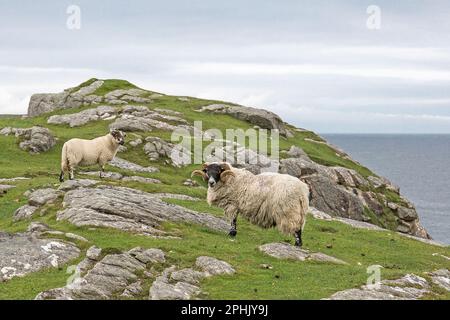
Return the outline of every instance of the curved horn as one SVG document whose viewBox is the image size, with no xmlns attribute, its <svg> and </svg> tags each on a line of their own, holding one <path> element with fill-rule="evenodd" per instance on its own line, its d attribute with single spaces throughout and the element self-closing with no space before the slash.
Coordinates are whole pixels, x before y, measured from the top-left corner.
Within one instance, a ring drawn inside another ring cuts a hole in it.
<svg viewBox="0 0 450 320">
<path fill-rule="evenodd" d="M 230 170 L 232 169 L 228 169 L 224 171 L 220 174 L 220 180 L 224 182 L 224 183 L 228 181 L 227 180 L 231 177 L 235 177 L 235 173 L 232 171 Z"/>
<path fill-rule="evenodd" d="M 224 171 L 228 171 L 232 169 L 231 165 L 229 163 L 225 162 L 220 165 L 222 170 Z"/>
<path fill-rule="evenodd" d="M 195 170 L 191 173 L 191 177 L 197 176 L 201 176 L 206 182 L 207 178 L 206 175 L 203 171 L 199 170 Z"/>
</svg>

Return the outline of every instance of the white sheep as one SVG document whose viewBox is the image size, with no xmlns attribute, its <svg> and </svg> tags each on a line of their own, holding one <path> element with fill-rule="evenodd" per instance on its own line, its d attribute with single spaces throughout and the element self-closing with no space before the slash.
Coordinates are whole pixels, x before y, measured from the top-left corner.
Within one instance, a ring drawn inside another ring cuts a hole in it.
<svg viewBox="0 0 450 320">
<path fill-rule="evenodd" d="M 295 246 L 302 246 L 302 231 L 304 227 L 309 206 L 309 186 L 297 178 L 286 174 L 266 173 L 255 175 L 247 170 L 234 168 L 229 163 L 207 163 L 203 165 L 203 170 L 194 170 L 191 175 L 201 175 L 208 184 L 207 200 L 209 204 L 215 205 L 223 209 L 225 214 L 231 221 L 230 235 L 234 237 L 237 233 L 236 228 L 236 220 L 239 213 L 250 222 L 263 228 L 277 227 L 283 233 L 295 236 Z"/>
<path fill-rule="evenodd" d="M 101 168 L 100 177 L 102 177 L 106 163 L 112 160 L 115 156 L 120 145 L 123 145 L 125 141 L 124 139 L 126 135 L 122 132 L 118 130 L 112 130 L 111 132 L 104 136 L 89 140 L 75 138 L 68 141 L 64 144 L 62 149 L 60 181 L 63 182 L 65 173 L 69 171 L 69 178 L 74 180 L 74 169 L 78 166 L 90 166 L 95 164 L 99 164 Z"/>
</svg>

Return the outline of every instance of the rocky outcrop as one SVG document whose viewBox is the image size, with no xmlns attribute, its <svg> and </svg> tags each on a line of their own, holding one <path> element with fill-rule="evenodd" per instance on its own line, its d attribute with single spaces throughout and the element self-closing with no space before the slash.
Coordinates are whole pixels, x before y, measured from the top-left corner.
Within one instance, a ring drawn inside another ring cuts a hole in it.
<svg viewBox="0 0 450 320">
<path fill-rule="evenodd" d="M 48 151 L 56 144 L 56 140 L 54 136 L 49 129 L 42 127 L 38 126 L 34 126 L 30 128 L 18 128 L 6 127 L 1 130 L 0 134 L 7 136 L 13 134 L 20 139 L 19 146 L 22 150 L 27 151 L 31 154 L 37 154 Z"/>
<path fill-rule="evenodd" d="M 126 252 L 115 254 L 109 254 L 105 256 L 100 260 L 101 250 L 98 253 L 98 248 L 90 248 L 91 253 L 87 255 L 86 259 L 81 262 L 77 267 L 78 275 L 73 282 L 64 287 L 53 289 L 39 293 L 35 299 L 38 300 L 88 300 L 113 299 L 124 294 L 129 296 L 135 294 L 140 294 L 138 288 L 139 278 L 139 274 L 157 265 L 165 262 L 165 255 L 163 251 L 159 249 L 143 249 L 138 247 Z M 87 274 L 81 276 L 81 270 Z"/>
<path fill-rule="evenodd" d="M 365 285 L 358 288 L 341 291 L 334 294 L 328 300 L 416 300 L 433 293 L 430 283 L 424 278 L 413 274 L 408 274 L 403 277 L 395 280 L 384 280 L 378 283 L 371 285 Z M 434 277 L 437 275 L 443 279 L 438 281 L 444 281 L 444 283 L 450 283 L 450 272 L 446 269 L 442 269 L 430 274 Z M 436 278 L 432 278 L 434 284 Z M 450 290 L 447 286 L 446 291 Z M 445 289 L 445 284 L 443 288 Z"/>
<path fill-rule="evenodd" d="M 171 164 L 176 167 L 179 167 L 191 164 L 191 158 L 192 156 L 190 151 L 183 148 L 175 145 L 164 140 L 158 137 L 148 137 L 144 140 L 147 142 L 144 146 L 143 149 L 145 153 L 148 157 L 150 161 L 156 161 L 162 158 L 165 158 L 168 164 Z"/>
<path fill-rule="evenodd" d="M 75 270 L 74 281 L 63 287 L 53 289 L 39 293 L 35 299 L 40 300 L 99 300 L 123 298 L 131 299 L 140 298 L 144 295 L 143 284 L 155 278 L 150 288 L 148 298 L 152 300 L 178 300 L 197 299 L 202 292 L 199 283 L 204 278 L 221 275 L 233 275 L 236 271 L 226 262 L 207 256 L 198 257 L 193 268 L 179 269 L 175 266 L 167 267 L 160 275 L 158 271 L 160 265 L 166 262 L 165 254 L 162 250 L 153 248 L 145 249 L 138 247 L 125 252 L 104 255 L 101 248 L 91 247 L 86 254 L 86 258 L 78 264 Z"/>
<path fill-rule="evenodd" d="M 57 110 L 62 109 L 73 108 L 103 103 L 110 105 L 126 105 L 129 103 L 151 103 L 152 96 L 151 92 L 136 88 L 114 90 L 107 93 L 103 96 L 95 95 L 95 91 L 101 87 L 105 82 L 101 80 L 94 80 L 80 88 L 69 88 L 60 93 L 55 93 L 35 94 L 31 96 L 28 109 L 28 115 L 32 117 Z"/>
<path fill-rule="evenodd" d="M 448 291 L 450 291 L 450 271 L 447 269 L 442 269 L 429 273 L 429 277 L 430 276 L 433 283 L 438 286 Z"/>
<path fill-rule="evenodd" d="M 331 256 L 318 252 L 312 253 L 307 250 L 301 249 L 297 247 L 290 245 L 286 243 L 268 243 L 270 244 L 261 245 L 259 248 L 260 251 L 268 255 L 278 259 L 288 259 L 302 261 L 311 260 L 315 261 L 331 263 L 336 264 L 348 264 L 341 260 Z"/>
<path fill-rule="evenodd" d="M 28 110 L 28 116 L 33 117 L 60 109 L 79 107 L 83 105 L 88 105 L 101 102 L 102 98 L 93 94 L 96 90 L 102 86 L 104 82 L 100 80 L 97 80 L 75 91 L 73 88 L 67 89 L 63 92 L 54 94 L 50 93 L 46 94 L 33 94 L 30 100 Z"/>
<path fill-rule="evenodd" d="M 13 215 L 13 221 L 18 221 L 27 219 L 31 218 L 34 214 L 39 208 L 37 206 L 25 205 L 16 210 Z"/>
<path fill-rule="evenodd" d="M 104 96 L 105 102 L 112 104 L 127 104 L 128 102 L 143 103 L 150 103 L 151 99 L 142 96 L 149 94 L 144 90 L 136 88 L 131 89 L 119 89 L 111 91 Z"/>
<path fill-rule="evenodd" d="M 185 300 L 196 299 L 203 292 L 198 285 L 203 278 L 220 275 L 232 275 L 236 272 L 231 265 L 224 261 L 219 260 L 212 257 L 202 256 L 197 258 L 194 268 L 187 268 L 179 270 L 174 266 L 165 269 L 162 274 L 156 278 L 150 289 L 149 299 L 154 300 Z"/>
<path fill-rule="evenodd" d="M 209 112 L 214 113 L 227 114 L 241 120 L 249 122 L 264 129 L 278 129 L 281 135 L 287 137 L 292 136 L 292 133 L 287 127 L 279 116 L 272 112 L 262 109 L 260 109 L 235 105 L 219 104 L 214 104 L 205 106 L 197 110 L 199 112 Z"/>
<path fill-rule="evenodd" d="M 210 153 L 206 158 L 206 162 L 228 162 L 237 168 L 244 168 L 253 173 L 258 174 L 264 172 L 277 172 L 279 167 L 279 162 L 265 155 L 257 153 L 257 152 L 234 143 L 228 141 L 224 141 L 224 146 L 211 147 Z"/>
<path fill-rule="evenodd" d="M 78 226 L 108 227 L 151 236 L 169 236 L 169 234 L 161 229 L 161 223 L 165 221 L 170 221 L 192 223 L 203 225 L 211 229 L 226 232 L 228 229 L 228 222 L 205 213 L 201 213 L 178 206 L 166 203 L 160 197 L 144 192 L 133 189 L 121 187 L 100 186 L 95 188 L 80 188 L 67 192 L 64 198 L 63 205 L 65 209 L 57 213 L 57 220 L 66 220 Z"/>
<path fill-rule="evenodd" d="M 28 200 L 28 204 L 21 207 L 16 210 L 13 215 L 13 220 L 17 221 L 31 218 L 38 210 L 38 209 L 47 204 L 54 202 L 58 197 L 62 195 L 61 191 L 50 188 L 45 188 L 32 191 L 28 191 L 27 194 Z"/>
<path fill-rule="evenodd" d="M 107 179 L 124 181 L 129 182 L 137 182 L 149 184 L 161 183 L 161 181 L 157 179 L 138 176 L 125 176 L 120 173 L 116 172 L 102 172 L 102 178 L 106 178 Z M 87 172 L 80 172 L 80 174 L 92 176 L 97 176 L 97 178 L 100 174 L 100 172 L 98 171 L 91 171 Z"/>
<path fill-rule="evenodd" d="M 104 105 L 106 106 L 100 106 L 96 108 L 90 109 L 85 110 L 78 113 L 61 115 L 54 115 L 48 118 L 47 123 L 52 124 L 67 124 L 71 127 L 76 127 L 84 125 L 91 121 L 106 120 L 110 120 L 114 119 L 117 113 L 117 109 L 113 107 Z"/>
<path fill-rule="evenodd" d="M 67 180 L 62 183 L 58 189 L 59 190 L 64 191 L 68 191 L 84 187 L 91 187 L 99 183 L 99 181 L 87 179 L 78 179 L 74 180 Z"/>
<path fill-rule="evenodd" d="M 159 169 L 154 167 L 144 167 L 140 165 L 133 163 L 123 159 L 116 156 L 113 160 L 109 162 L 109 165 L 122 169 L 131 171 L 135 172 L 139 172 L 150 173 L 159 172 Z"/>
<path fill-rule="evenodd" d="M 61 194 L 59 191 L 51 188 L 46 188 L 42 189 L 39 189 L 31 193 L 28 197 L 28 202 L 30 205 L 37 206 L 42 206 L 48 203 L 52 202 L 58 198 Z"/>
<path fill-rule="evenodd" d="M 413 205 L 398 194 L 399 189 L 384 178 L 370 177 L 366 178 L 354 170 L 337 166 L 329 167 L 315 163 L 303 152 L 299 151 L 299 147 L 294 148 L 288 152 L 296 157 L 281 159 L 279 172 L 292 175 L 304 181 L 310 186 L 311 196 L 311 205 L 321 211 L 335 216 L 367 222 L 376 223 L 369 212 L 376 215 L 377 220 L 395 219 L 397 226 L 397 231 L 419 237 L 429 238 L 428 232 L 421 226 L 416 210 Z M 401 202 L 391 202 L 384 194 L 384 189 L 396 193 Z M 385 215 L 392 215 L 390 218 Z"/>
<path fill-rule="evenodd" d="M 20 277 L 39 270 L 52 267 L 57 268 L 78 257 L 81 251 L 72 243 L 47 238 L 43 239 L 39 237 L 41 233 L 38 227 L 34 231 L 32 227 L 31 230 L 24 233 L 11 234 L 0 232 L 0 282 L 8 280 L 14 277 Z"/>
<path fill-rule="evenodd" d="M 110 129 L 116 129 L 124 131 L 139 131 L 148 132 L 156 129 L 161 130 L 172 131 L 178 128 L 184 128 L 190 130 L 192 129 L 187 125 L 187 121 L 177 116 L 167 115 L 151 110 L 144 106 L 127 106 L 122 109 L 120 117 L 110 125 Z"/>
</svg>

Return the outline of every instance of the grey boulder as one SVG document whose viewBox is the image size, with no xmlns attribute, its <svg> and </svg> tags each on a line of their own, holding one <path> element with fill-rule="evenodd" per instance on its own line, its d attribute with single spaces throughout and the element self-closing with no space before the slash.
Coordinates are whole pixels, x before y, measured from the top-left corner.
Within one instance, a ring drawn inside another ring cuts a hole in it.
<svg viewBox="0 0 450 320">
<path fill-rule="evenodd" d="M 109 227 L 151 236 L 167 236 L 166 232 L 162 230 L 160 225 L 164 221 L 169 221 L 193 223 L 203 225 L 211 229 L 226 232 L 228 229 L 228 222 L 205 213 L 201 213 L 178 206 L 166 203 L 157 196 L 130 188 L 105 186 L 100 186 L 96 188 L 80 188 L 67 192 L 64 198 L 63 205 L 65 209 L 57 213 L 57 220 L 66 220 L 78 226 L 88 226 Z"/>
<path fill-rule="evenodd" d="M 52 267 L 57 268 L 78 257 L 81 251 L 74 245 L 70 243 L 52 239 L 42 239 L 38 238 L 39 233 L 30 232 L 11 234 L 0 232 L 0 282 L 8 280 L 14 277 L 20 277 L 39 270 Z"/>
</svg>

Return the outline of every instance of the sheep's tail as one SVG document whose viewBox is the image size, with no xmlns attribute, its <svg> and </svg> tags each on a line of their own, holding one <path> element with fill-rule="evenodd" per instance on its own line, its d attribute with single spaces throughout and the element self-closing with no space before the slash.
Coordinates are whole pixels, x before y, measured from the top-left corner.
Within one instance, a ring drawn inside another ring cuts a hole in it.
<svg viewBox="0 0 450 320">
<path fill-rule="evenodd" d="M 300 203 L 302 220 L 301 227 L 301 231 L 303 231 L 306 221 L 307 212 L 309 211 L 309 203 L 310 201 L 306 199 L 302 196 L 301 198 L 300 196 Z"/>
<path fill-rule="evenodd" d="M 312 199 L 312 188 L 310 184 L 307 179 L 301 178 L 299 178 L 299 180 L 306 184 L 308 188 L 308 199 L 309 203 L 308 206 L 311 203 Z"/>
<path fill-rule="evenodd" d="M 64 176 L 65 172 L 69 171 L 69 162 L 67 152 L 67 146 L 68 145 L 64 144 L 62 149 L 61 160 L 61 171 L 59 179 L 61 183 L 62 182 L 64 181 Z"/>
</svg>

